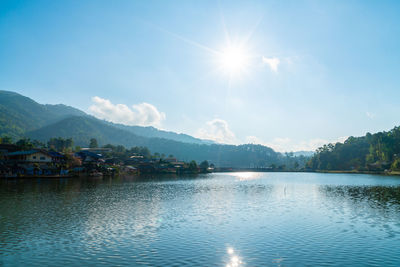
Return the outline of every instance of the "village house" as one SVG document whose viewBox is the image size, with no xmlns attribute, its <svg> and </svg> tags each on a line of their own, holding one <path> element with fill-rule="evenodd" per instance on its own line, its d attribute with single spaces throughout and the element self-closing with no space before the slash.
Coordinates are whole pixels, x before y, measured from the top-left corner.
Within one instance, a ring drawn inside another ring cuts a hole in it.
<svg viewBox="0 0 400 267">
<path fill-rule="evenodd" d="M 110 148 L 81 148 L 81 151 L 92 152 L 90 153 L 99 154 L 103 154 L 112 152 L 112 149 Z"/>
<path fill-rule="evenodd" d="M 14 152 L 18 150 L 20 148 L 16 145 L 12 144 L 0 144 L 0 154 L 5 155 L 11 152 Z"/>
<path fill-rule="evenodd" d="M 43 150 L 29 150 L 25 151 L 17 151 L 9 153 L 6 156 L 7 160 L 10 161 L 18 163 L 51 163 L 52 161 L 52 156 L 47 152 Z"/>
<path fill-rule="evenodd" d="M 104 162 L 104 161 L 101 154 L 94 153 L 87 150 L 83 150 L 76 153 L 75 152 L 75 156 L 81 159 L 82 163 L 87 164 L 96 164 L 100 162 Z"/>
</svg>

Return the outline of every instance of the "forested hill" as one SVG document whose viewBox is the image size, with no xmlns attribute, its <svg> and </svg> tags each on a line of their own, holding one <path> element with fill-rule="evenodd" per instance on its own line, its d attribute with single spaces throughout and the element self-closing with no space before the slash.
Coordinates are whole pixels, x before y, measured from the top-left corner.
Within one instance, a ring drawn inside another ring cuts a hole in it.
<svg viewBox="0 0 400 267">
<path fill-rule="evenodd" d="M 350 170 L 369 171 L 400 170 L 400 127 L 396 127 L 388 132 L 380 132 L 373 134 L 368 133 L 362 137 L 350 137 L 343 143 L 329 144 L 322 147 L 317 150 L 316 153 L 307 164 L 306 167 L 313 170 L 336 170 L 340 171 L 343 170 L 347 171 Z"/>
<path fill-rule="evenodd" d="M 188 143 L 180 142 L 163 138 L 148 138 L 136 135 L 126 130 L 118 128 L 91 117 L 70 117 L 58 122 L 27 133 L 27 136 L 33 140 L 38 140 L 44 142 L 53 137 L 72 138 L 75 145 L 82 146 L 87 146 L 92 138 L 96 138 L 100 145 L 112 144 L 117 145 L 122 145 L 126 147 L 141 146 L 149 148 L 152 153 L 156 152 L 167 155 L 171 154 L 180 159 L 188 161 L 193 160 L 200 161 L 207 160 L 220 167 L 236 167 L 241 168 L 258 167 L 281 166 L 281 169 L 285 167 L 290 168 L 301 168 L 305 163 L 307 158 L 302 156 L 298 157 L 283 155 L 274 151 L 271 148 L 260 145 L 254 145 L 250 144 L 237 146 L 233 145 L 211 144 L 209 145 Z"/>
<path fill-rule="evenodd" d="M 88 115 L 80 110 L 63 105 L 42 105 L 28 98 L 13 92 L 0 91 L 0 136 L 10 136 L 16 141 L 20 138 L 28 138 L 46 143 L 50 138 L 72 138 L 75 146 L 88 146 L 90 138 L 96 138 L 101 146 L 108 144 L 117 145 L 122 145 L 126 147 L 141 146 L 148 147 L 153 153 L 157 152 L 167 155 L 171 154 L 180 159 L 188 161 L 193 160 L 199 161 L 208 160 L 217 166 L 245 168 L 254 167 L 272 167 L 280 170 L 289 169 L 299 169 L 304 166 L 307 158 L 303 156 L 284 155 L 274 151 L 269 147 L 258 145 L 231 145 L 215 144 L 209 141 L 171 132 L 161 131 L 152 127 L 126 126 L 110 123 Z"/>
<path fill-rule="evenodd" d="M 5 135 L 13 137 L 14 139 L 22 137 L 29 131 L 33 131 L 52 124 L 57 123 L 62 120 L 73 116 L 88 117 L 93 117 L 78 109 L 61 104 L 56 105 L 40 104 L 29 98 L 14 92 L 0 90 L 0 137 Z M 212 141 L 199 139 L 185 134 L 180 134 L 173 132 L 160 130 L 153 127 L 129 126 L 102 121 L 104 123 L 130 132 L 138 136 L 163 138 L 187 143 L 204 144 L 209 144 L 213 143 Z"/>
<path fill-rule="evenodd" d="M 29 98 L 13 92 L 7 91 L 0 91 L 0 136 L 8 135 L 14 138 L 18 138 L 24 135 L 28 131 L 36 129 L 55 122 L 69 116 L 83 116 L 87 114 L 77 109 L 63 105 L 42 105 Z"/>
<path fill-rule="evenodd" d="M 120 124 L 110 123 L 109 124 L 116 127 L 130 132 L 135 134 L 135 135 L 147 137 L 152 138 L 162 138 L 177 141 L 186 143 L 201 144 L 214 144 L 215 142 L 209 140 L 205 140 L 193 137 L 189 135 L 180 133 L 177 133 L 169 131 L 160 130 L 151 126 L 144 127 L 142 126 L 129 126 Z"/>
</svg>

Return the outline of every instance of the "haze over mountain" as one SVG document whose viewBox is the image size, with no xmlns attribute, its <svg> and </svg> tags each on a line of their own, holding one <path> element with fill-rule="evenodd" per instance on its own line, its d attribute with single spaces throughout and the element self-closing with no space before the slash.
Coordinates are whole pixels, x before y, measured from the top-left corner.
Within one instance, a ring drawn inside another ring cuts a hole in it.
<svg viewBox="0 0 400 267">
<path fill-rule="evenodd" d="M 91 138 L 97 138 L 99 145 L 113 144 L 118 145 L 123 145 L 127 147 L 138 146 L 146 146 L 153 152 L 159 152 L 167 155 L 171 154 L 183 160 L 208 160 L 219 166 L 250 167 L 266 167 L 272 164 L 290 164 L 294 165 L 296 160 L 301 164 L 305 164 L 305 157 L 287 157 L 266 146 L 249 144 L 245 145 L 230 145 L 216 144 L 210 141 L 198 139 L 188 135 L 158 130 L 153 127 L 129 126 L 107 122 L 96 118 L 72 107 L 61 105 L 42 105 L 31 99 L 13 92 L 0 91 L 0 119 L 2 123 L 0 129 L 0 136 L 9 135 L 15 139 L 25 137 L 45 142 L 53 137 L 72 138 L 75 145 L 84 147 L 88 145 Z"/>
<path fill-rule="evenodd" d="M 28 131 L 34 130 L 49 124 L 53 123 L 69 116 L 85 116 L 86 113 L 71 107 L 63 105 L 42 105 L 29 98 L 13 92 L 7 91 L 0 91 L 0 135 L 8 135 L 14 138 L 17 138 L 22 136 Z"/>
<path fill-rule="evenodd" d="M 36 130 L 44 126 L 50 125 L 68 117 L 75 116 L 92 117 L 81 110 L 61 104 L 54 105 L 44 104 L 46 105 L 40 104 L 29 98 L 14 92 L 6 91 L 0 91 L 0 122 L 2 122 L 0 126 L 0 135 L 9 135 L 16 138 L 25 134 L 26 132 Z M 146 127 L 138 126 L 129 126 L 102 121 L 105 123 L 110 125 L 133 133 L 139 136 L 164 138 L 181 142 L 204 144 L 208 144 L 213 143 L 213 141 L 203 140 L 184 134 L 180 134 L 168 131 L 159 130 L 150 126 Z"/>
</svg>

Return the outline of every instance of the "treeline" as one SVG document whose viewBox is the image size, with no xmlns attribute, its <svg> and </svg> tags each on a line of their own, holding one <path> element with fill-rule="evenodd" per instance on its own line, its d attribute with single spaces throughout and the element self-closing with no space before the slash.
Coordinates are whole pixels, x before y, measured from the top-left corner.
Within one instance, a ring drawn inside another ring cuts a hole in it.
<svg viewBox="0 0 400 267">
<path fill-rule="evenodd" d="M 36 140 L 32 140 L 28 138 L 22 138 L 15 142 L 14 143 L 12 138 L 8 136 L 3 136 L 5 137 L 0 137 L 0 144 L 9 144 L 16 145 L 20 150 L 43 149 L 60 152 L 67 154 L 81 151 L 81 146 L 74 146 L 74 142 L 72 138 L 50 138 L 46 143 Z M 156 159 L 163 160 L 169 158 L 173 158 L 175 155 L 169 154 L 168 156 L 162 153 L 155 152 L 153 155 L 147 147 L 137 146 L 127 148 L 121 145 L 116 145 L 108 144 L 101 147 L 102 148 L 107 148 L 110 150 L 108 152 L 104 152 L 104 158 L 114 158 L 120 161 L 128 160 L 132 155 L 139 155 L 146 159 Z M 98 142 L 95 138 L 91 138 L 89 144 L 86 146 L 89 148 L 99 148 Z M 200 165 L 208 169 L 208 161 L 203 161 Z M 196 168 L 198 164 L 194 161 L 190 162 L 192 168 L 195 164 Z"/>
<path fill-rule="evenodd" d="M 341 171 L 357 170 L 360 171 L 383 171 L 385 170 L 400 171 L 400 127 L 396 127 L 388 132 L 379 132 L 375 134 L 368 133 L 364 136 L 360 137 L 349 137 L 344 143 L 328 144 L 321 147 L 317 150 L 315 155 L 307 162 L 306 169 L 316 170 Z"/>
<path fill-rule="evenodd" d="M 184 161 L 189 162 L 194 159 L 198 162 L 205 160 L 212 162 L 218 167 L 268 168 L 274 171 L 291 171 L 302 170 L 310 157 L 300 156 L 296 156 L 292 153 L 287 153 L 283 154 L 275 152 L 270 148 L 259 145 L 254 145 L 250 144 L 237 146 L 227 145 L 200 145 L 186 144 L 175 142 L 181 146 L 160 146 L 163 152 L 159 152 L 155 149 L 153 154 L 148 146 L 132 146 L 131 148 L 121 145 L 106 144 L 100 147 L 106 148 L 110 148 L 112 152 L 104 154 L 107 157 L 114 157 L 122 159 L 126 159 L 131 154 L 139 154 L 149 159 L 160 159 L 176 157 Z M 11 144 L 16 144 L 22 150 L 27 150 L 37 148 L 52 150 L 59 152 L 68 153 L 79 152 L 81 147 L 75 145 L 73 138 L 65 138 L 59 137 L 55 138 L 51 138 L 46 142 L 24 138 L 20 139 L 14 143 L 11 137 L 1 137 L 0 143 Z M 88 141 L 85 147 L 95 148 L 99 146 L 97 139 L 91 137 Z M 164 139 L 154 139 L 154 142 L 158 142 L 169 141 Z M 153 148 L 158 147 L 153 143 L 149 143 Z M 169 154 L 164 152 L 169 150 Z"/>
<path fill-rule="evenodd" d="M 82 151 L 80 146 L 74 146 L 74 142 L 72 138 L 64 138 L 60 137 L 56 138 L 50 138 L 46 143 L 36 140 L 32 140 L 28 138 L 22 138 L 14 142 L 12 138 L 8 136 L 3 136 L 5 137 L 0 137 L 0 144 L 12 144 L 18 146 L 19 150 L 41 149 L 45 149 L 65 153 L 69 153 Z M 107 153 L 107 156 L 116 156 L 127 157 L 133 154 L 139 154 L 146 158 L 163 158 L 166 156 L 163 154 L 155 153 L 152 155 L 150 151 L 147 147 L 133 147 L 128 149 L 121 145 L 117 145 L 107 144 L 101 148 L 108 148 L 112 151 Z M 86 146 L 89 148 L 99 148 L 98 143 L 95 138 L 91 138 L 89 144 Z M 170 158 L 174 155 L 169 155 Z"/>
</svg>

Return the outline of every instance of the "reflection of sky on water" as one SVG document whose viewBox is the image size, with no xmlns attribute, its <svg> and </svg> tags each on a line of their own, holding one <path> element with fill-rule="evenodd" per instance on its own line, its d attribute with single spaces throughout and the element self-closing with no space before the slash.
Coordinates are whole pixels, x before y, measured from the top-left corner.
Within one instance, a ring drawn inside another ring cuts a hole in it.
<svg viewBox="0 0 400 267">
<path fill-rule="evenodd" d="M 324 205 L 324 209 L 332 212 L 326 216 L 333 220 L 345 232 L 351 231 L 357 233 L 361 236 L 368 235 L 375 231 L 379 235 L 383 235 L 389 238 L 398 238 L 400 234 L 400 187 L 388 186 L 383 187 L 379 186 L 325 186 L 318 187 L 320 195 L 321 205 Z"/>
<path fill-rule="evenodd" d="M 86 236 L 83 242 L 90 248 L 97 247 L 102 248 L 102 245 L 106 243 L 108 244 L 112 243 L 117 246 L 129 239 L 137 241 L 137 245 L 144 246 L 156 238 L 157 230 L 160 226 L 162 221 L 161 216 L 161 204 L 159 191 L 155 188 L 152 192 L 151 196 L 142 195 L 140 188 L 129 188 L 132 190 L 125 190 L 126 198 L 122 198 L 108 194 L 105 190 L 97 193 L 95 197 L 87 204 L 88 209 L 87 212 L 89 215 L 86 222 Z"/>
<path fill-rule="evenodd" d="M 391 177 L 341 175 L 277 173 L 226 173 L 222 174 L 201 175 L 196 178 L 140 179 L 133 178 L 99 179 L 73 179 L 33 182 L 0 182 L 0 256 L 6 266 L 14 262 L 39 266 L 44 263 L 78 265 L 223 266 L 286 266 L 309 265 L 371 265 L 400 266 L 400 232 L 400 179 Z"/>
</svg>

